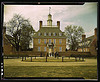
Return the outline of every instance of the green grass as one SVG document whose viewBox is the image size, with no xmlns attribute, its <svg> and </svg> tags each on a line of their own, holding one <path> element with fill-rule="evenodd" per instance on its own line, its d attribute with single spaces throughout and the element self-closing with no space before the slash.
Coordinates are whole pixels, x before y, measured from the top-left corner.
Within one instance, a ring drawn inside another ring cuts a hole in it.
<svg viewBox="0 0 100 82">
<path fill-rule="evenodd" d="M 52 61 L 54 62 L 50 61 L 52 62 L 26 62 L 25 59 L 23 62 L 21 58 L 18 59 L 4 59 L 4 77 L 82 77 L 86 79 L 97 79 L 97 59 L 84 59 L 86 60 L 82 62 L 82 61 L 77 62 L 73 61 L 72 60 L 76 60 L 73 58 L 71 58 L 71 60 L 73 62 L 66 61 L 68 62 L 60 62 L 54 61 L 56 62 Z M 30 61 L 30 57 L 29 60 L 27 57 L 27 61 L 28 60 Z M 69 58 L 64 59 L 67 60 L 69 60 Z"/>
<path fill-rule="evenodd" d="M 4 76 L 7 77 L 82 77 L 86 79 L 97 79 L 97 67 L 95 66 L 86 66 L 88 67 L 84 66 L 49 66 L 51 67 L 47 66 L 5 66 L 4 69 Z"/>
</svg>

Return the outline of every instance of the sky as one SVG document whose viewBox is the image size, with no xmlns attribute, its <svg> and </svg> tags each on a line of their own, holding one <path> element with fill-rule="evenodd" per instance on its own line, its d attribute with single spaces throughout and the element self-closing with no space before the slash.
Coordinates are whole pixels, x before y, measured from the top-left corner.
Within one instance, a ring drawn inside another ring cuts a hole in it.
<svg viewBox="0 0 100 82">
<path fill-rule="evenodd" d="M 26 19 L 29 19 L 30 23 L 33 27 L 35 31 L 38 31 L 39 29 L 39 22 L 40 20 L 43 21 L 43 25 L 47 25 L 47 21 L 49 12 L 49 7 L 51 7 L 50 14 L 51 12 L 53 23 L 51 24 L 56 25 L 57 25 L 57 21 L 60 21 L 60 28 L 63 32 L 65 28 L 68 25 L 75 25 L 80 26 L 84 29 L 86 36 L 87 37 L 88 37 L 94 34 L 94 30 L 97 26 L 97 2 L 88 2 L 83 5 L 4 5 L 4 22 L 8 22 L 13 16 L 15 14 L 19 14 Z"/>
</svg>

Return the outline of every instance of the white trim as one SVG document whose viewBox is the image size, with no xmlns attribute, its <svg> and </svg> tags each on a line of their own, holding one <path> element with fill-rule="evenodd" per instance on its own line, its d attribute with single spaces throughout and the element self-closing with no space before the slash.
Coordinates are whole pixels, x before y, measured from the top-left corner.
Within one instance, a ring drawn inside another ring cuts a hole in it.
<svg viewBox="0 0 100 82">
<path fill-rule="evenodd" d="M 38 47 L 38 51 L 41 51 L 41 47 Z"/>
<path fill-rule="evenodd" d="M 41 43 L 41 39 L 38 39 L 38 43 L 40 44 Z"/>
</svg>

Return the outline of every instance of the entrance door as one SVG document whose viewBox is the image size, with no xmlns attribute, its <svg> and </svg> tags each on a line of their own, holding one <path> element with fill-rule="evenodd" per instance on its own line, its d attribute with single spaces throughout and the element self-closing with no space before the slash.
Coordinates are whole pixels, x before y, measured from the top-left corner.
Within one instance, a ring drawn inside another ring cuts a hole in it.
<svg viewBox="0 0 100 82">
<path fill-rule="evenodd" d="M 52 56 L 52 51 L 50 47 L 49 50 L 49 57 Z"/>
</svg>

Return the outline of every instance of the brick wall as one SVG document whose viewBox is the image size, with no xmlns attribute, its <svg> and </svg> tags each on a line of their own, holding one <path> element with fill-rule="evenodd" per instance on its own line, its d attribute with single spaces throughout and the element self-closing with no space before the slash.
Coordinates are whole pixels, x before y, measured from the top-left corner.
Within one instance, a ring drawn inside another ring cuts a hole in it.
<svg viewBox="0 0 100 82">
<path fill-rule="evenodd" d="M 38 39 L 34 39 L 33 43 L 35 44 L 33 44 L 34 48 L 33 51 L 36 51 L 34 52 L 38 51 L 38 47 L 41 47 L 41 51 L 44 52 L 44 47 L 46 47 L 46 53 L 47 52 L 50 50 L 48 49 L 46 44 L 44 43 L 44 39 L 41 39 L 40 43 L 38 43 Z M 59 51 L 59 47 L 62 47 L 62 52 L 64 52 L 66 48 L 66 39 L 62 39 L 62 43 L 60 45 L 59 43 L 59 39 L 56 39 L 56 44 L 55 45 L 54 52 Z M 49 39 L 45 39 L 47 40 L 46 43 L 49 42 Z M 51 44 L 53 41 L 53 39 L 51 39 Z"/>
</svg>

